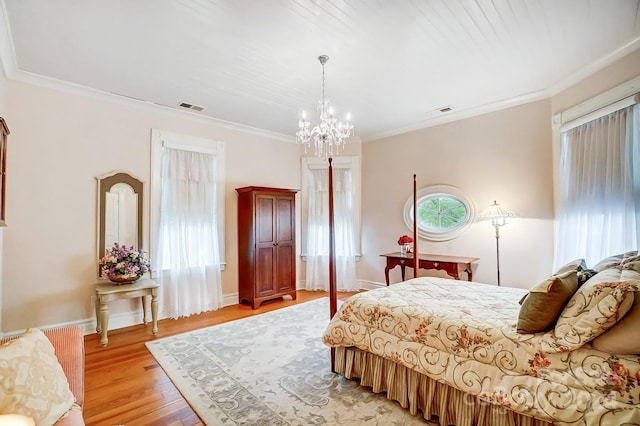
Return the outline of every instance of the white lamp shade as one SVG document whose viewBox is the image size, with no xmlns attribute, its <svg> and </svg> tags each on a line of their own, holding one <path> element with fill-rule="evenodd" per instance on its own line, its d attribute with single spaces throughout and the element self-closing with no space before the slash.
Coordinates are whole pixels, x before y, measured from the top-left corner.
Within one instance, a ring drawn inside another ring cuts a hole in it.
<svg viewBox="0 0 640 426">
<path fill-rule="evenodd" d="M 511 217 L 515 216 L 515 213 L 497 203 L 495 200 L 494 203 L 488 207 L 483 210 L 478 216 L 478 218 L 485 219 L 490 219 Z"/>
</svg>

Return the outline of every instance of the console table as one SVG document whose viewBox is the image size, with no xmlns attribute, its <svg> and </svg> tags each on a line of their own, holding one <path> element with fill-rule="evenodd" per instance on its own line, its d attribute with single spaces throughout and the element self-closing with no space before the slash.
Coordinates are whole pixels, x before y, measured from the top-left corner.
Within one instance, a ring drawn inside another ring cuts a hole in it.
<svg viewBox="0 0 640 426">
<path fill-rule="evenodd" d="M 146 278 L 142 278 L 133 283 L 117 285 L 110 283 L 101 283 L 95 285 L 96 295 L 95 307 L 97 324 L 96 332 L 101 334 L 101 342 L 102 346 L 107 346 L 108 340 L 107 335 L 108 329 L 109 313 L 108 302 L 116 300 L 140 297 L 142 302 L 143 316 L 143 324 L 147 324 L 147 318 L 146 305 L 143 300 L 147 296 L 151 296 L 151 306 L 152 332 L 155 336 L 158 332 L 157 319 L 157 314 L 158 306 L 157 293 L 159 285 L 155 281 Z"/>
<path fill-rule="evenodd" d="M 473 257 L 464 257 L 429 254 L 418 254 L 419 261 L 418 266 L 421 269 L 431 269 L 442 270 L 455 279 L 459 279 L 460 272 L 466 272 L 468 281 L 472 281 L 472 272 L 471 263 L 480 259 Z M 414 267 L 414 253 L 404 254 L 397 252 L 380 255 L 386 258 L 385 276 L 387 287 L 389 284 L 389 271 L 397 266 L 401 267 L 402 282 L 405 280 L 405 266 Z"/>
</svg>

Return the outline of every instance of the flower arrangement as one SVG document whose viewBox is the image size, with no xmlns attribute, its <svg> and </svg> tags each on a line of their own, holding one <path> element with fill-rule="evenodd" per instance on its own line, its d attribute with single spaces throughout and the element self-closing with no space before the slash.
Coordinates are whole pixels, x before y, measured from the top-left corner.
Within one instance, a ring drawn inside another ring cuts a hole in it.
<svg viewBox="0 0 640 426">
<path fill-rule="evenodd" d="M 407 235 L 403 235 L 399 237 L 398 242 L 401 248 L 400 250 L 401 254 L 407 254 L 411 252 L 411 248 L 410 244 L 413 243 L 413 239 L 409 236 Z"/>
<path fill-rule="evenodd" d="M 128 247 L 121 245 L 116 242 L 111 249 L 105 250 L 105 256 L 100 259 L 101 272 L 101 276 L 108 279 L 115 280 L 114 278 L 119 277 L 123 280 L 134 281 L 146 273 L 150 271 L 150 263 L 142 249 L 136 249 L 132 246 Z"/>
<path fill-rule="evenodd" d="M 398 240 L 398 244 L 402 246 L 403 245 L 413 243 L 413 239 L 410 236 L 406 235 L 401 235 Z"/>
</svg>

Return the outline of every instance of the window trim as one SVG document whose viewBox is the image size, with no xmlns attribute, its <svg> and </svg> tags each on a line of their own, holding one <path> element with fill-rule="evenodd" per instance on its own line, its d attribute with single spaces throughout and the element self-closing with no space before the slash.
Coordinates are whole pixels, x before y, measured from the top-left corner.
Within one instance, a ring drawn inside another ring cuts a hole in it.
<svg viewBox="0 0 640 426">
<path fill-rule="evenodd" d="M 418 224 L 418 234 L 421 238 L 432 241 L 438 241 L 438 242 L 451 240 L 456 238 L 463 234 L 475 222 L 476 214 L 476 209 L 473 200 L 468 197 L 457 187 L 450 185 L 433 185 L 422 188 L 416 192 L 416 198 L 418 205 L 423 198 L 431 197 L 444 196 L 457 199 L 464 205 L 468 213 L 466 219 L 460 224 L 454 228 L 440 232 L 429 231 Z M 413 195 L 411 195 L 404 204 L 403 211 L 403 218 L 405 223 L 409 230 L 413 231 Z"/>
<path fill-rule="evenodd" d="M 150 255 L 152 259 L 156 248 L 159 225 L 159 220 L 161 185 L 160 167 L 161 167 L 162 150 L 164 146 L 177 149 L 210 154 L 216 156 L 216 165 L 218 190 L 216 191 L 217 217 L 217 223 L 219 240 L 220 270 L 226 269 L 225 234 L 225 203 L 224 205 L 226 187 L 225 182 L 225 142 L 165 131 L 157 129 L 152 129 L 151 146 L 151 177 L 150 200 Z"/>
</svg>

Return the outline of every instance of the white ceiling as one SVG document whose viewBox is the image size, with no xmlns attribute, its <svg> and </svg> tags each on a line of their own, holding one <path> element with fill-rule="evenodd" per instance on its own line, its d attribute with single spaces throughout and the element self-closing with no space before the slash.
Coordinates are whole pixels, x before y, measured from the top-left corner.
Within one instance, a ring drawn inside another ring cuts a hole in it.
<svg viewBox="0 0 640 426">
<path fill-rule="evenodd" d="M 305 109 L 314 124 L 316 103 L 321 96 L 322 69 L 316 57 L 323 53 L 331 57 L 326 68 L 326 93 L 340 117 L 350 111 L 358 137 L 369 140 L 549 96 L 640 47 L 640 0 L 202 0 L 0 0 L 3 7 L 2 58 L 5 73 L 11 78 L 42 76 L 181 110 L 181 101 L 204 107 L 204 111 L 193 113 L 290 137 L 294 136 L 300 111 Z M 446 105 L 453 109 L 447 113 L 437 111 Z"/>
</svg>

